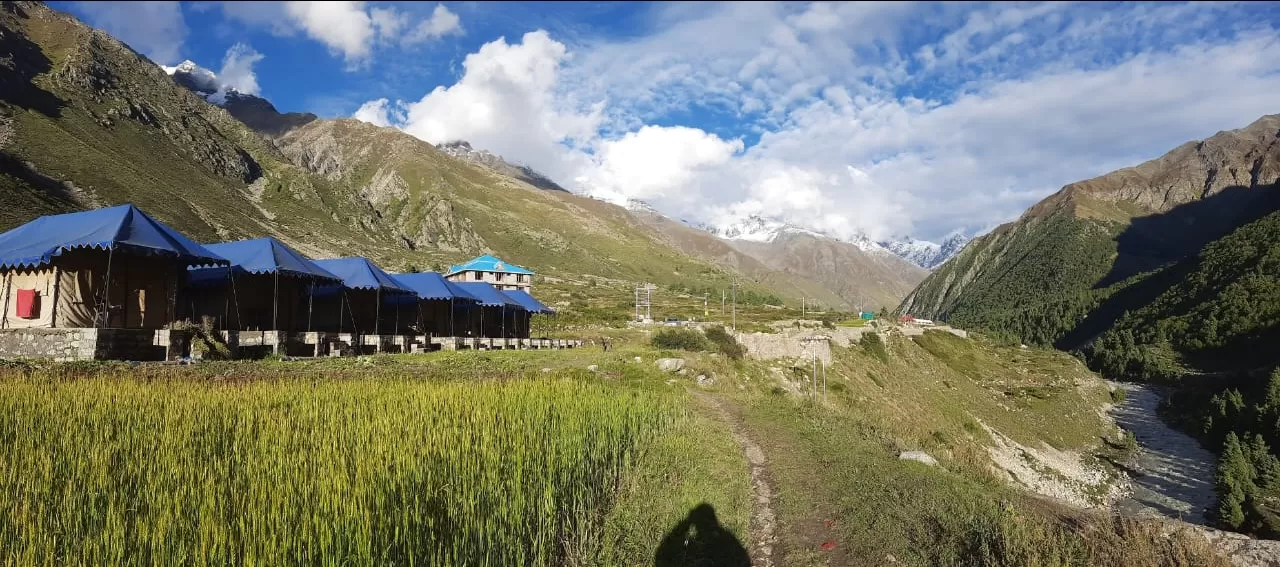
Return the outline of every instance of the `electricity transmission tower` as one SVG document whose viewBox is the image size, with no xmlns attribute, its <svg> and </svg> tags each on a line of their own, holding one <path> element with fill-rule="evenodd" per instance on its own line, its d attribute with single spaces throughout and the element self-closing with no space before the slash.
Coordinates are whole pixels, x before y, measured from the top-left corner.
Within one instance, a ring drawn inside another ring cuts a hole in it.
<svg viewBox="0 0 1280 567">
<path fill-rule="evenodd" d="M 652 320 L 651 311 L 651 293 L 654 288 L 652 284 L 647 283 L 636 286 L 634 290 L 635 294 L 635 321 Z M 642 320 L 640 314 L 642 307 L 646 316 Z"/>
</svg>

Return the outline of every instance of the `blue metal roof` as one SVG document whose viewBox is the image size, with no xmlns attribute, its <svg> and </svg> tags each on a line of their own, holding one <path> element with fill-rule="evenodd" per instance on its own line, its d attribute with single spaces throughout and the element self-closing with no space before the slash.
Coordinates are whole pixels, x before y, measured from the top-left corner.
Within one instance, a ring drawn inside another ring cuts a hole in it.
<svg viewBox="0 0 1280 567">
<path fill-rule="evenodd" d="M 313 263 L 330 273 L 341 278 L 344 286 L 350 289 L 371 289 L 394 293 L 413 293 L 413 291 L 398 284 L 385 272 L 366 258 L 357 257 L 332 259 L 314 260 Z"/>
<path fill-rule="evenodd" d="M 130 253 L 170 257 L 188 265 L 229 265 L 228 260 L 192 241 L 177 231 L 147 215 L 130 203 L 113 207 L 67 214 L 43 216 L 0 235 L 0 268 L 39 267 L 50 263 L 53 258 L 73 249 L 119 250 Z"/>
<path fill-rule="evenodd" d="M 500 292 L 523 306 L 527 310 L 532 313 L 547 314 L 555 314 L 555 311 L 540 302 L 534 298 L 528 293 L 522 290 L 508 290 Z"/>
<path fill-rule="evenodd" d="M 451 275 L 463 271 L 471 271 L 504 272 L 508 273 L 532 275 L 533 272 L 520 266 L 503 262 L 502 260 L 491 255 L 483 255 L 459 265 L 454 265 L 450 267 L 447 275 Z"/>
<path fill-rule="evenodd" d="M 456 284 L 445 279 L 441 274 L 434 272 L 424 272 L 420 273 L 391 274 L 392 279 L 402 286 L 416 292 L 421 300 L 456 300 L 474 303 L 480 301 L 469 294 Z"/>
<path fill-rule="evenodd" d="M 460 286 L 464 291 L 478 300 L 481 306 L 492 307 L 498 307 L 505 306 L 509 308 L 521 310 L 527 310 L 524 306 L 502 293 L 491 285 L 485 282 L 459 282 L 455 284 Z"/>
<path fill-rule="evenodd" d="M 207 245 L 206 248 L 229 260 L 235 270 L 252 274 L 279 274 L 327 283 L 341 283 L 342 278 L 322 268 L 301 254 L 274 238 L 266 237 L 256 239 Z M 193 281 L 222 278 L 226 277 L 226 268 L 199 268 L 190 270 L 190 276 Z"/>
</svg>

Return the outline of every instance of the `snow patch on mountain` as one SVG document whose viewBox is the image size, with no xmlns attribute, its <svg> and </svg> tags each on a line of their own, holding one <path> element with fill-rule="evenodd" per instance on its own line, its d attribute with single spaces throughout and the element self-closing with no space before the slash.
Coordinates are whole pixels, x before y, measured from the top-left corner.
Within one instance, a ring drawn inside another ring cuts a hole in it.
<svg viewBox="0 0 1280 567">
<path fill-rule="evenodd" d="M 963 233 L 957 232 L 948 236 L 941 244 L 907 237 L 883 241 L 877 243 L 882 247 L 907 260 L 921 267 L 928 269 L 933 269 L 944 263 L 959 252 L 967 243 L 969 239 Z"/>
<path fill-rule="evenodd" d="M 461 139 L 436 145 L 437 149 L 453 157 L 485 166 L 498 172 L 521 180 L 541 189 L 563 191 L 567 191 L 548 177 L 523 164 L 507 162 L 504 158 L 487 150 L 475 148 L 468 142 Z"/>
<path fill-rule="evenodd" d="M 753 214 L 741 218 L 731 219 L 717 224 L 685 223 L 695 228 L 704 230 L 724 239 L 760 242 L 771 242 L 785 234 L 802 234 L 845 242 L 873 255 L 884 256 L 896 256 L 923 268 L 933 269 L 959 252 L 969 239 L 959 232 L 949 235 L 941 244 L 907 237 L 877 241 L 861 233 L 843 237 L 790 224 L 778 219 Z"/>
</svg>

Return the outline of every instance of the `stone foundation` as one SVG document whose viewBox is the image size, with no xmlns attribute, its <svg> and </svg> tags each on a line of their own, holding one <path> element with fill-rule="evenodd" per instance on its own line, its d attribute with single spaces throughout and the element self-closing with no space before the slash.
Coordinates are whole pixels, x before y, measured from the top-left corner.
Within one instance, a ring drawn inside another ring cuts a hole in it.
<svg viewBox="0 0 1280 567">
<path fill-rule="evenodd" d="M 190 335 L 182 331 L 139 329 L 46 328 L 0 330 L 0 358 L 52 359 L 57 361 L 108 360 L 160 361 L 181 359 L 189 353 Z"/>
</svg>

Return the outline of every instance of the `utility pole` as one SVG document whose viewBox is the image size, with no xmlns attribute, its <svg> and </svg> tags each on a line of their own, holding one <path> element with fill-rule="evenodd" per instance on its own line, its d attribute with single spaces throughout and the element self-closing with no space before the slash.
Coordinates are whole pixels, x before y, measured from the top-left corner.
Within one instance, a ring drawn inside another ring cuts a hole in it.
<svg viewBox="0 0 1280 567">
<path fill-rule="evenodd" d="M 709 297 L 709 293 L 704 293 L 704 319 L 709 317 L 708 305 Z"/>
<path fill-rule="evenodd" d="M 737 285 L 736 278 L 733 280 L 732 295 L 733 304 L 732 311 L 732 328 L 736 334 L 736 283 Z"/>
<path fill-rule="evenodd" d="M 726 307 L 726 294 L 725 290 L 722 289 L 722 298 L 721 313 L 722 317 L 725 313 Z"/>
</svg>

